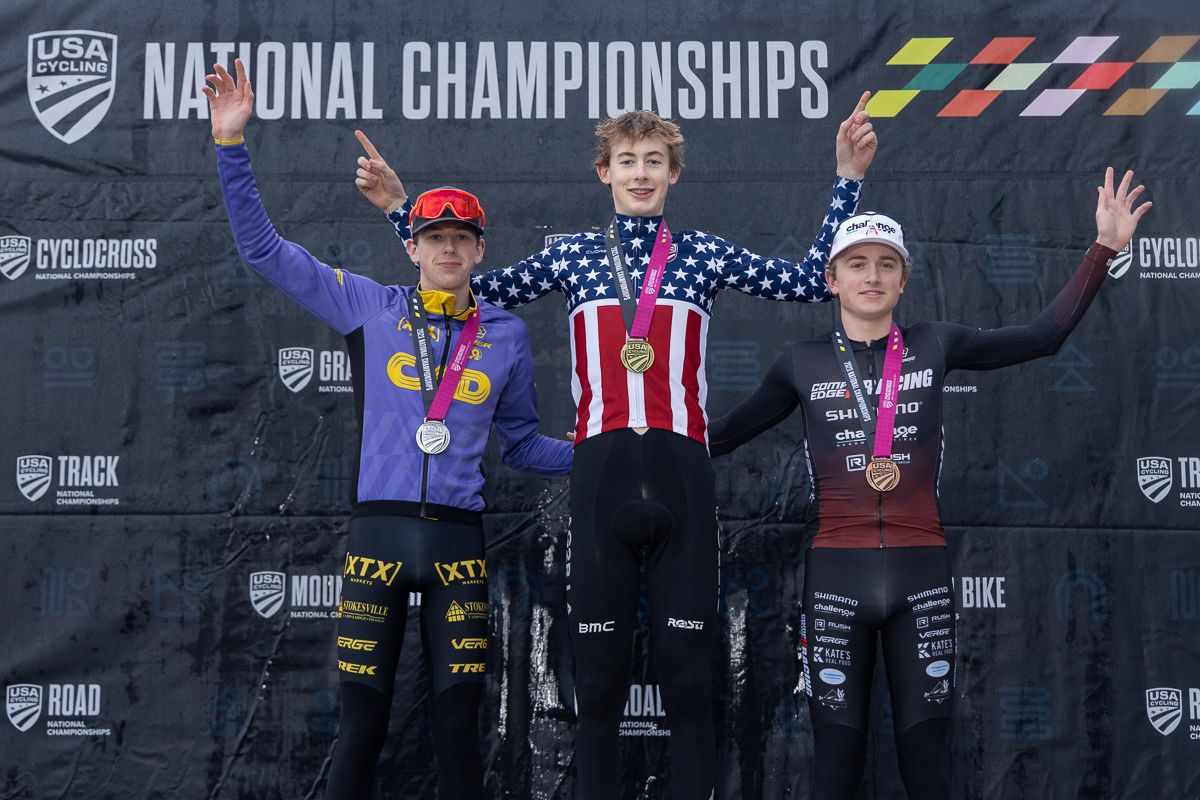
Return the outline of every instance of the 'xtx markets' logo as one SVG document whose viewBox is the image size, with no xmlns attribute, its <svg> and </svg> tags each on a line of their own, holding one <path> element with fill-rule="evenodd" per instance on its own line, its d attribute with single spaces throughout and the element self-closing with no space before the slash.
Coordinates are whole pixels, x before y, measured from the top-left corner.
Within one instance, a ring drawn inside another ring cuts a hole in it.
<svg viewBox="0 0 1200 800">
<path fill-rule="evenodd" d="M 0 274 L 13 282 L 21 277 L 32 263 L 36 269 L 35 280 L 70 280 L 74 279 L 121 280 L 136 280 L 142 270 L 151 270 L 157 267 L 157 238 L 34 239 L 23 235 L 0 235 Z"/>
<path fill-rule="evenodd" d="M 1200 279 L 1200 237 L 1135 237 L 1113 259 L 1109 269 L 1110 277 L 1120 278 L 1126 274 L 1135 263 L 1138 267 L 1137 277 L 1144 279 Z"/>
<path fill-rule="evenodd" d="M 16 459 L 16 485 L 28 502 L 38 502 L 54 484 L 55 462 L 58 468 L 58 487 L 54 505 L 65 507 L 76 506 L 119 506 L 121 501 L 114 493 L 119 487 L 117 469 L 120 456 L 98 455 L 79 456 L 75 455 L 61 455 L 54 457 L 43 455 L 23 455 Z"/>
<path fill-rule="evenodd" d="M 114 96 L 116 77 L 117 35 L 87 30 L 61 30 L 31 34 L 28 39 L 28 62 L 27 87 L 29 99 L 36 117 L 46 130 L 66 144 L 74 143 L 95 129 L 107 112 Z"/>
<path fill-rule="evenodd" d="M 1200 457 L 1177 457 L 1173 459 L 1160 456 L 1150 456 L 1137 459 L 1136 472 L 1138 485 L 1144 496 L 1153 503 L 1159 503 L 1170 495 L 1175 485 L 1174 465 L 1179 465 L 1179 481 L 1178 502 L 1180 507 L 1189 508 L 1200 508 Z"/>
<path fill-rule="evenodd" d="M 42 711 L 46 712 L 45 733 L 50 736 L 109 736 L 112 732 L 110 728 L 100 726 L 96 721 L 101 712 L 102 691 L 100 684 L 49 684 L 44 687 L 37 684 L 8 684 L 5 694 L 5 711 L 9 721 L 21 734 L 30 731 L 42 717 Z"/>
<path fill-rule="evenodd" d="M 1164 686 L 1145 690 L 1145 709 L 1149 721 L 1156 731 L 1165 737 L 1170 735 L 1178 728 L 1184 717 L 1183 690 Z M 1189 739 L 1193 741 L 1200 741 L 1200 688 L 1191 688 L 1186 691 L 1188 695 Z"/>
<path fill-rule="evenodd" d="M 316 372 L 318 379 L 318 392 L 323 393 L 348 393 L 353 391 L 350 365 L 348 355 L 342 350 L 325 350 L 315 351 L 311 348 L 301 347 L 287 347 L 279 349 L 277 366 L 278 376 L 288 390 L 294 393 L 302 392 L 310 383 Z"/>
</svg>

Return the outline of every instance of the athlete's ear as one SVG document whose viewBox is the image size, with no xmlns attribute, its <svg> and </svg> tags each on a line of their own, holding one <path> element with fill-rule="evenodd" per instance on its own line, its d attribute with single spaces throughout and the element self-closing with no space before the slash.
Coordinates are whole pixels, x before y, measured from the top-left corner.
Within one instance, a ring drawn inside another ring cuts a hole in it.
<svg viewBox="0 0 1200 800">
<path fill-rule="evenodd" d="M 909 279 L 910 274 L 903 274 L 899 286 L 899 294 L 903 294 L 906 285 Z"/>
<path fill-rule="evenodd" d="M 609 168 L 607 164 L 597 164 L 596 167 L 597 174 L 602 183 L 607 185 L 611 185 L 611 180 Z"/>
<path fill-rule="evenodd" d="M 825 279 L 831 294 L 835 296 L 839 294 L 836 278 L 836 273 L 831 267 L 827 267 L 825 271 Z"/>
<path fill-rule="evenodd" d="M 415 265 L 420 266 L 417 256 L 415 237 L 406 241 L 406 249 L 410 258 Z"/>
<path fill-rule="evenodd" d="M 474 260 L 473 267 L 479 265 L 483 259 L 485 250 L 485 240 L 481 237 L 477 237 L 477 245 Z"/>
<path fill-rule="evenodd" d="M 681 174 L 682 168 L 677 165 L 672 167 L 669 174 L 669 185 L 674 185 L 678 180 Z"/>
</svg>

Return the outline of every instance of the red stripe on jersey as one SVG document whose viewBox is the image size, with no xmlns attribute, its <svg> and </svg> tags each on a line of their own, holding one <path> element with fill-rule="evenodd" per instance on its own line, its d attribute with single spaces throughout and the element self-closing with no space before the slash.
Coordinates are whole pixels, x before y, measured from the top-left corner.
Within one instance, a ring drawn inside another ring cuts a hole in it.
<svg viewBox="0 0 1200 800">
<path fill-rule="evenodd" d="M 671 351 L 671 336 L 674 313 L 688 314 L 687 310 L 667 305 L 656 305 L 648 338 L 655 356 L 654 362 L 649 370 L 643 374 L 646 414 L 647 420 L 673 425 L 670 390 L 671 362 L 681 356 Z"/>
<path fill-rule="evenodd" d="M 689 311 L 684 346 L 684 361 L 682 379 L 685 390 L 684 404 L 687 410 L 687 426 L 688 436 L 703 442 L 706 442 L 704 411 L 699 402 L 699 374 L 702 367 L 702 319 L 699 313 L 693 313 Z"/>
<path fill-rule="evenodd" d="M 586 437 L 586 431 L 589 418 L 589 409 L 593 394 L 591 384 L 588 378 L 588 371 L 587 334 L 585 316 L 582 311 L 574 316 L 573 323 L 573 330 L 575 365 L 575 373 L 579 381 L 581 388 L 577 411 L 576 439 L 577 443 Z"/>
<path fill-rule="evenodd" d="M 620 360 L 620 351 L 626 340 L 626 329 L 619 304 L 597 306 L 597 318 L 603 400 L 602 429 L 607 430 L 628 427 L 630 415 L 628 381 L 625 368 Z"/>
</svg>

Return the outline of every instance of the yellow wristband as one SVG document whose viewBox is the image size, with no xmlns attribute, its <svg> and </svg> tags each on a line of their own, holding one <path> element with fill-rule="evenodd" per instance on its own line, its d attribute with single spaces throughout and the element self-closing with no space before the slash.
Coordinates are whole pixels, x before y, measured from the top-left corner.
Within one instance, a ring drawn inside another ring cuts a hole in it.
<svg viewBox="0 0 1200 800">
<path fill-rule="evenodd" d="M 236 139 L 228 140 L 218 139 L 214 137 L 214 142 L 218 145 L 230 146 L 231 145 L 236 145 L 244 143 L 244 136 L 240 136 Z"/>
</svg>

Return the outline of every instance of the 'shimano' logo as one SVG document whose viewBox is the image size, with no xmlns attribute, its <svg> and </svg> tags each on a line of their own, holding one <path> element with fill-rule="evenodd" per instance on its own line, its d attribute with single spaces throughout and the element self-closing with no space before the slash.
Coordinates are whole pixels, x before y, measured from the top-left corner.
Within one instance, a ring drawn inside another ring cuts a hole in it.
<svg viewBox="0 0 1200 800">
<path fill-rule="evenodd" d="M 16 468 L 16 481 L 19 489 L 23 496 L 31 502 L 37 501 L 46 493 L 52 482 L 52 461 L 50 457 L 42 455 L 28 455 L 18 457 Z"/>
<path fill-rule="evenodd" d="M 1137 460 L 1137 475 L 1139 487 L 1143 493 L 1151 502 L 1158 503 L 1168 494 L 1172 487 L 1173 481 L 1173 471 L 1170 459 L 1161 457 L 1144 457 Z"/>
<path fill-rule="evenodd" d="M 14 684 L 8 686 L 6 692 L 6 714 L 11 724 L 19 731 L 23 733 L 29 730 L 39 719 L 42 709 L 42 686 L 30 684 Z"/>
<path fill-rule="evenodd" d="M 27 236 L 10 235 L 0 237 L 0 273 L 11 280 L 16 280 L 24 273 L 30 262 L 31 250 L 31 238 Z"/>
<path fill-rule="evenodd" d="M 109 109 L 115 90 L 117 35 L 87 30 L 63 30 L 31 34 L 28 39 L 28 62 L 27 91 L 35 116 L 50 133 L 68 145 L 74 143 L 95 129 Z"/>
<path fill-rule="evenodd" d="M 1146 690 L 1146 711 L 1149 721 L 1156 730 L 1165 737 L 1174 731 L 1182 719 L 1183 714 L 1182 701 L 1182 694 L 1179 689 L 1161 687 Z"/>
<path fill-rule="evenodd" d="M 308 385 L 313 375 L 314 367 L 314 351 L 310 348 L 290 347 L 292 348 L 281 348 L 278 353 L 278 373 L 285 386 L 293 393 L 298 393 Z"/>
<path fill-rule="evenodd" d="M 284 603 L 286 577 L 284 573 L 273 571 L 261 571 L 251 573 L 249 583 L 249 594 L 252 605 L 257 613 L 264 618 L 270 618 L 278 612 Z"/>
</svg>

